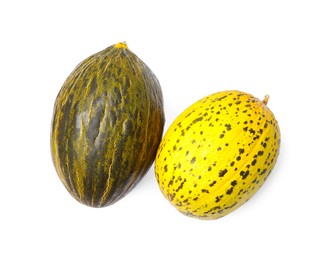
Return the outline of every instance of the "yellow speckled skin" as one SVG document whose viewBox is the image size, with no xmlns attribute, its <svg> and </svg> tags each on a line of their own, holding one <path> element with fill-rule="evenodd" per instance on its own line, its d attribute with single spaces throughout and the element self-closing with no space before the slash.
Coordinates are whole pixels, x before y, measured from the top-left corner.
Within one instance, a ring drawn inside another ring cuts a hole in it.
<svg viewBox="0 0 327 260">
<path fill-rule="evenodd" d="M 275 165 L 279 153 L 280 137 L 280 130 L 276 119 L 267 106 L 268 97 L 261 101 L 249 94 L 238 91 L 224 91 L 203 98 L 186 109 L 172 124 L 167 131 L 158 149 L 155 164 L 155 170 L 157 181 L 162 192 L 172 205 L 185 215 L 202 219 L 216 219 L 224 216 L 236 209 L 251 198 L 266 180 Z"/>
</svg>

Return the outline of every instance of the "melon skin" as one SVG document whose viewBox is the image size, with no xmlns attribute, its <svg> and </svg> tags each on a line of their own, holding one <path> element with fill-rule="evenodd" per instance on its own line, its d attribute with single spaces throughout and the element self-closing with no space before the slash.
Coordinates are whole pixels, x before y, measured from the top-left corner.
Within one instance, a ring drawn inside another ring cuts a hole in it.
<svg viewBox="0 0 327 260">
<path fill-rule="evenodd" d="M 223 217 L 237 209 L 252 197 L 265 182 L 275 166 L 279 154 L 280 142 L 280 128 L 274 115 L 267 105 L 268 96 L 262 101 L 250 94 L 235 90 L 215 93 L 201 99 L 191 105 L 176 118 L 165 134 L 158 149 L 155 164 L 155 173 L 160 190 L 169 202 L 178 210 L 185 215 L 200 219 L 215 219 Z"/>
<path fill-rule="evenodd" d="M 165 119 L 163 107 L 163 96 L 159 81 L 149 67 L 134 54 L 130 51 L 125 43 L 117 43 L 87 58 L 78 65 L 65 81 L 56 99 L 54 107 L 51 130 L 51 152 L 54 166 L 60 179 L 70 194 L 78 201 L 88 206 L 97 207 L 109 206 L 128 194 L 143 177 L 149 169 L 154 160 L 157 148 L 161 140 Z"/>
</svg>

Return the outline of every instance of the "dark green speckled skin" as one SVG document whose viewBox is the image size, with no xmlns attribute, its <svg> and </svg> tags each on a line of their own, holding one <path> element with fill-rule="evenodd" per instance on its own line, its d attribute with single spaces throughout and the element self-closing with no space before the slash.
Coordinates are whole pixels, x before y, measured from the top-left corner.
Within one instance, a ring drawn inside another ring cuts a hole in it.
<svg viewBox="0 0 327 260">
<path fill-rule="evenodd" d="M 142 178 L 153 163 L 158 145 L 161 139 L 164 125 L 163 97 L 160 85 L 157 79 L 150 69 L 134 54 L 123 44 L 116 44 L 91 56 L 78 65 L 66 80 L 59 93 L 55 102 L 51 133 L 51 149 L 54 165 L 59 177 L 70 194 L 81 203 L 94 207 L 101 207 L 113 204 L 129 192 Z"/>
</svg>

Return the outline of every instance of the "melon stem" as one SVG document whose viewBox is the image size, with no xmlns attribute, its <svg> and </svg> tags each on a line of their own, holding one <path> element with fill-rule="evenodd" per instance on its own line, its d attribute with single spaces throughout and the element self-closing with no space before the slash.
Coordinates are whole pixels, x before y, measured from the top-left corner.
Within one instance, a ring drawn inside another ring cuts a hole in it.
<svg viewBox="0 0 327 260">
<path fill-rule="evenodd" d="M 128 48 L 126 42 L 124 41 L 125 42 L 120 42 L 114 45 L 116 46 L 113 47 L 118 48 L 122 48 L 127 49 Z"/>
<path fill-rule="evenodd" d="M 269 99 L 269 95 L 265 95 L 264 100 L 262 101 L 266 106 L 267 104 Z"/>
</svg>

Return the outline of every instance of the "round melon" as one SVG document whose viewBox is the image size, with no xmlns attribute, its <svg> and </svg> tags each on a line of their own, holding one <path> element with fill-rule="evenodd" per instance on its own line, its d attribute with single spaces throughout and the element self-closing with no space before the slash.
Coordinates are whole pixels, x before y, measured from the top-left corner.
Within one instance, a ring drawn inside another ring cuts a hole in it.
<svg viewBox="0 0 327 260">
<path fill-rule="evenodd" d="M 172 124 L 167 131 L 159 146 L 155 162 L 155 172 L 158 184 L 163 194 L 174 207 L 187 216 L 203 219 L 216 219 L 222 217 L 235 210 L 251 198 L 264 183 L 274 167 L 279 153 L 280 139 L 280 132 L 277 120 L 267 106 L 268 96 L 262 101 L 249 94 L 238 91 L 222 91 L 208 96 L 198 101 L 186 109 Z"/>
<path fill-rule="evenodd" d="M 60 179 L 71 195 L 81 203 L 95 207 L 101 207 L 111 205 L 127 194 L 144 176 L 154 161 L 157 149 L 161 139 L 164 123 L 163 97 L 160 85 L 155 75 L 146 64 L 130 51 L 125 43 L 117 43 L 87 58 L 76 67 L 64 83 L 55 101 L 52 123 L 51 136 L 51 152 L 54 165 Z"/>
</svg>

